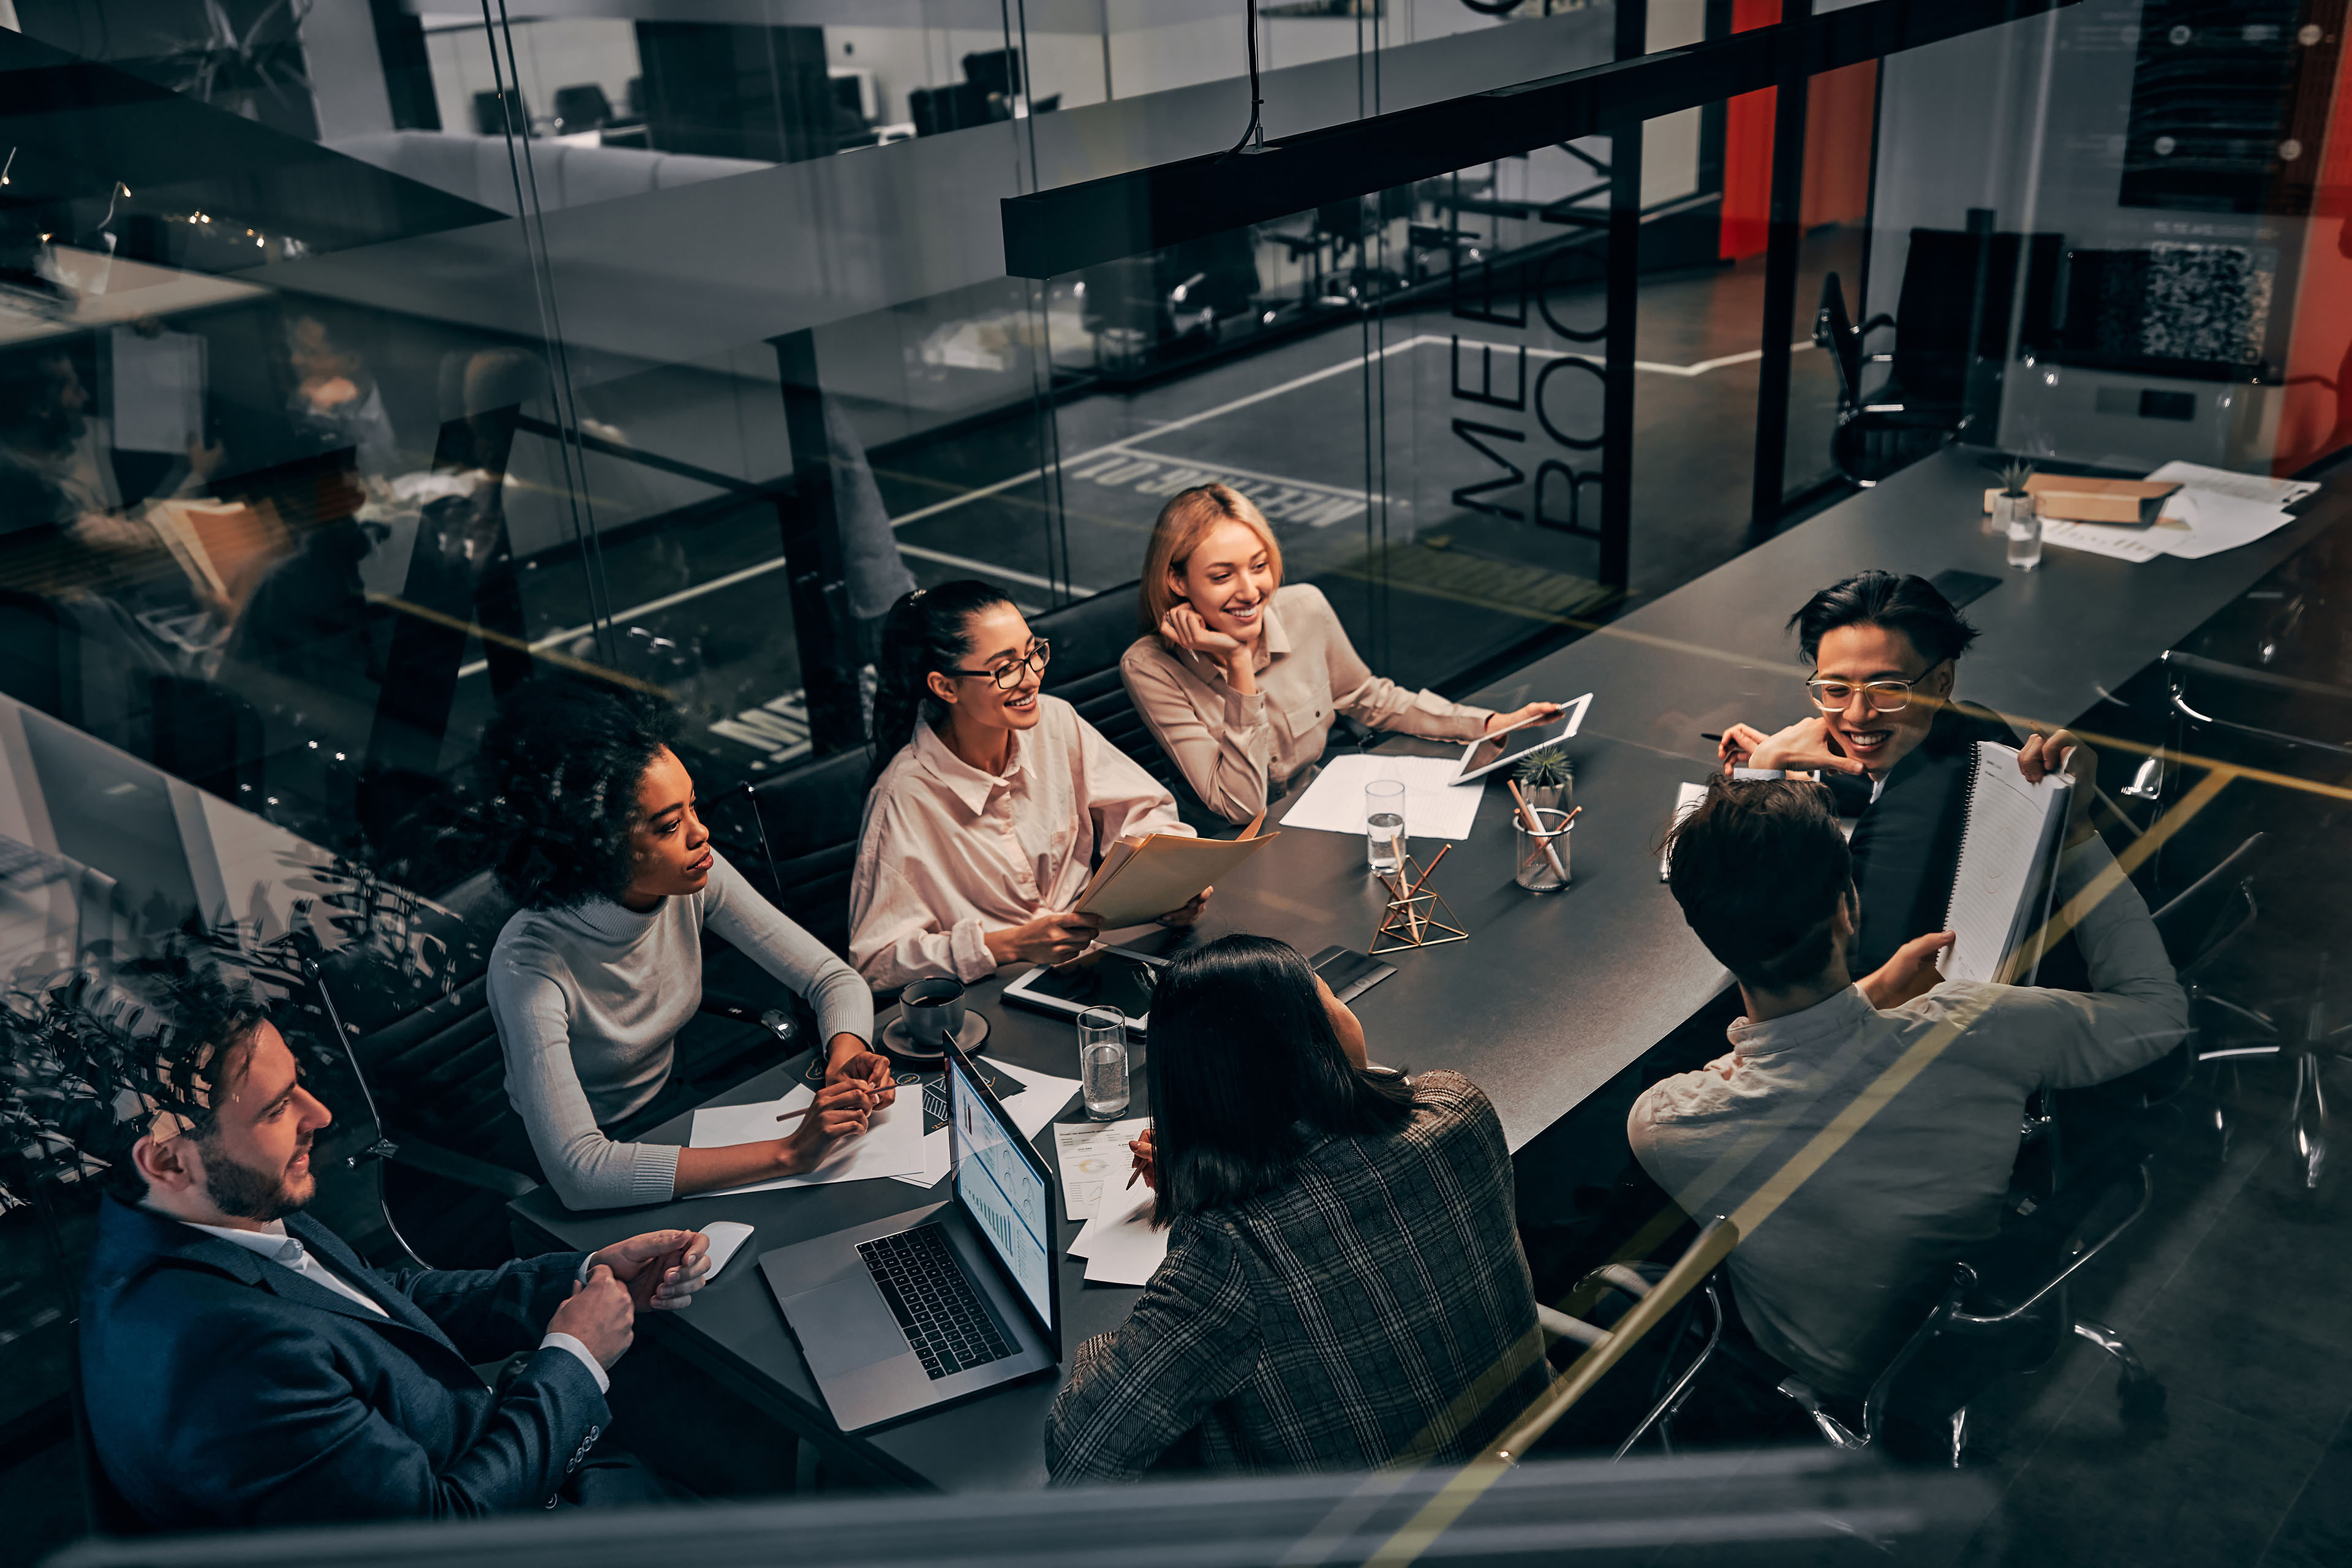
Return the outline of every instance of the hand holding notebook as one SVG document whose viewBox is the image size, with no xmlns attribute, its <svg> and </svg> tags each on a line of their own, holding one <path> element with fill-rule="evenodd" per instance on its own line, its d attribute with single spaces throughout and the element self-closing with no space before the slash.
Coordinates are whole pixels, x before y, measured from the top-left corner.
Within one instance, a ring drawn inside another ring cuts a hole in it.
<svg viewBox="0 0 2352 1568">
<path fill-rule="evenodd" d="M 2040 952 L 2039 938 L 2049 919 L 2057 858 L 2068 837 L 2087 820 L 2087 787 L 2074 787 L 2095 764 L 2091 752 L 2064 731 L 2032 737 L 2022 751 L 1991 742 L 1977 743 L 1968 786 L 1962 843 L 1945 925 L 1955 938 L 1940 966 L 1946 978 L 2029 984 Z"/>
</svg>

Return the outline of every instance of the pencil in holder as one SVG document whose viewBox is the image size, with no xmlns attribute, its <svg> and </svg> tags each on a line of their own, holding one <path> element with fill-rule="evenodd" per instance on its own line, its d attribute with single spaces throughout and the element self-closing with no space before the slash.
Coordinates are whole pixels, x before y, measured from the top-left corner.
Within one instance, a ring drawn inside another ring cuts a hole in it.
<svg viewBox="0 0 2352 1568">
<path fill-rule="evenodd" d="M 1567 813 L 1539 807 L 1532 812 L 1541 831 L 1531 831 L 1525 818 L 1515 816 L 1513 824 L 1517 860 L 1513 878 L 1520 889 L 1544 894 L 1565 889 L 1570 883 L 1570 836 L 1573 828 Z"/>
</svg>

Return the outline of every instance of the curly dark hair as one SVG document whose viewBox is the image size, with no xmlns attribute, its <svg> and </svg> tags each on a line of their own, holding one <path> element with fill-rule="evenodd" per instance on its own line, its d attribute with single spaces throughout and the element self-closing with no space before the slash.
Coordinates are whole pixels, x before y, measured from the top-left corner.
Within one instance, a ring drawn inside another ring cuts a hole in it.
<svg viewBox="0 0 2352 1568">
<path fill-rule="evenodd" d="M 680 723 L 676 710 L 651 695 L 565 679 L 545 679 L 518 689 L 502 706 L 481 743 L 479 763 L 496 830 L 503 836 L 494 866 L 499 883 L 520 906 L 542 910 L 571 908 L 594 897 L 619 900 L 630 881 L 629 833 L 637 817 L 637 788 L 648 767 L 677 733 Z"/>
</svg>

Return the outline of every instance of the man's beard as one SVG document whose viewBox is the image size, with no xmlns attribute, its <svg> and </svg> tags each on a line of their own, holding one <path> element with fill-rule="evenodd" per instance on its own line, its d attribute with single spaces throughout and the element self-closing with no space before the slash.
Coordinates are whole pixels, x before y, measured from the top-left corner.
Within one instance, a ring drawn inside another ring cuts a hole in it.
<svg viewBox="0 0 2352 1568">
<path fill-rule="evenodd" d="M 304 1208 L 316 1188 L 314 1180 L 299 1194 L 289 1186 L 283 1171 L 265 1172 L 244 1165 L 218 1152 L 206 1151 L 203 1183 L 207 1199 L 223 1215 L 267 1223 Z M 302 1150 L 307 1152 L 310 1145 L 306 1141 Z"/>
</svg>

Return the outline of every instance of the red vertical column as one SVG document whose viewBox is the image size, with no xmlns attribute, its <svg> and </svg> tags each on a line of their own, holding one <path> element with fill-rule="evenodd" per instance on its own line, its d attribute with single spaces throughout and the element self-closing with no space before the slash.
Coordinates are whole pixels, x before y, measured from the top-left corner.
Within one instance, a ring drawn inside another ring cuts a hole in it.
<svg viewBox="0 0 2352 1568">
<path fill-rule="evenodd" d="M 1767 249 L 1777 90 L 1768 88 L 1730 98 L 1726 109 L 1719 258 L 1734 260 L 1763 253 Z M 1738 32 L 1778 24 L 1780 18 L 1780 0 L 1733 0 L 1732 31 Z"/>
</svg>

